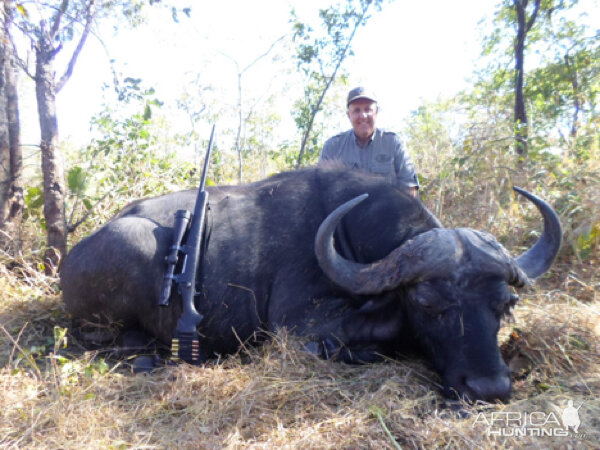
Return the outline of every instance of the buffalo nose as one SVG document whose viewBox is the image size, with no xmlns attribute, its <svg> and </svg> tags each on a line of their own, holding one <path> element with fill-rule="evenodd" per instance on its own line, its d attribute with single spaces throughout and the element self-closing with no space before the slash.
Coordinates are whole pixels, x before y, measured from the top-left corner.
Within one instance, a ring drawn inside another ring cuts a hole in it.
<svg viewBox="0 0 600 450">
<path fill-rule="evenodd" d="M 472 397 L 486 401 L 499 400 L 505 400 L 509 398 L 511 393 L 511 382 L 509 377 L 505 375 L 498 375 L 491 377 L 484 377 L 468 379 L 465 380 L 465 384 L 472 393 Z"/>
</svg>

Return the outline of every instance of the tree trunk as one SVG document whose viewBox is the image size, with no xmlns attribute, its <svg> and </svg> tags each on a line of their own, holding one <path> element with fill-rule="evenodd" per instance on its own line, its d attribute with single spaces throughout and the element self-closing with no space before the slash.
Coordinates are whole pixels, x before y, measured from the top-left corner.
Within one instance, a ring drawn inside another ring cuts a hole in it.
<svg viewBox="0 0 600 450">
<path fill-rule="evenodd" d="M 515 99 L 514 116 L 515 138 L 515 147 L 517 154 L 524 156 L 527 152 L 528 124 L 526 109 L 523 92 L 524 76 L 524 54 L 526 31 L 526 12 L 527 0 L 515 0 L 518 21 L 517 34 L 515 45 Z"/>
<path fill-rule="evenodd" d="M 35 78 L 37 102 L 41 136 L 41 150 L 43 181 L 44 205 L 44 216 L 46 221 L 47 237 L 47 249 L 45 254 L 46 272 L 51 272 L 57 268 L 61 256 L 65 254 L 67 245 L 67 230 L 64 206 L 65 187 L 62 156 L 59 148 L 58 129 L 55 104 L 56 96 L 54 76 L 53 59 L 56 52 L 42 35 L 39 40 L 36 49 L 36 71 Z"/>
<path fill-rule="evenodd" d="M 22 164 L 22 156 L 20 144 L 20 131 L 17 86 L 17 74 L 9 35 L 10 15 L 9 5 L 5 3 L 3 21 L 0 27 L 0 249 L 16 255 L 21 249 L 21 228 L 24 202 L 23 197 Z"/>
<path fill-rule="evenodd" d="M 527 21 L 527 10 L 528 0 L 514 0 L 517 16 L 517 34 L 515 42 L 515 103 L 514 116 L 515 138 L 515 147 L 517 154 L 524 156 L 527 154 L 528 146 L 528 121 L 524 96 L 523 92 L 524 84 L 524 53 L 526 36 L 535 21 L 541 0 L 536 0 L 533 13 Z"/>
<path fill-rule="evenodd" d="M 333 80 L 333 77 L 329 79 L 329 80 L 320 95 L 316 105 L 314 107 L 311 112 L 310 118 L 302 138 L 301 144 L 296 164 L 296 169 L 299 169 L 301 166 L 303 157 L 309 137 L 313 127 L 314 121 L 320 109 L 324 99 L 326 93 Z M 335 72 L 333 76 L 335 77 Z M 337 72 L 337 66 L 336 69 Z"/>
<path fill-rule="evenodd" d="M 524 67 L 525 19 L 525 10 L 517 6 L 518 18 L 518 24 L 517 37 L 515 45 L 515 99 L 514 116 L 515 138 L 516 152 L 520 155 L 525 155 L 527 152 L 527 137 L 528 137 L 526 108 L 524 100 L 523 90 L 524 74 L 523 75 Z M 523 2 L 515 1 L 517 5 L 527 2 Z"/>
<path fill-rule="evenodd" d="M 571 130 L 570 131 L 570 136 L 575 139 L 577 136 L 579 121 L 579 115 L 581 107 L 579 97 L 580 99 L 578 76 L 577 71 L 572 61 L 573 58 L 567 52 L 564 56 L 565 65 L 570 75 L 571 82 L 573 93 L 573 110 Z"/>
<path fill-rule="evenodd" d="M 9 63 L 6 52 L 7 48 L 5 31 L 3 23 L 0 29 L 0 242 L 6 241 L 6 235 L 1 231 L 5 231 L 5 216 L 7 216 L 8 201 L 11 181 L 10 162 L 10 143 L 7 111 L 8 113 L 8 96 L 6 90 L 6 75 Z"/>
</svg>

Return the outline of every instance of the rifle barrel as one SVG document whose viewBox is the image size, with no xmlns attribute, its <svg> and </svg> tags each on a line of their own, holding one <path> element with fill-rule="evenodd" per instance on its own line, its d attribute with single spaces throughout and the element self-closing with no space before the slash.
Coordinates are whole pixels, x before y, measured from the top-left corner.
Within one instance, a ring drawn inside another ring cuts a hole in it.
<svg viewBox="0 0 600 450">
<path fill-rule="evenodd" d="M 209 141 L 208 147 L 205 158 L 203 170 L 201 179 L 199 187 L 200 191 L 204 191 L 208 169 L 208 165 L 209 163 L 213 145 L 213 141 L 215 129 L 215 124 L 213 124 Z"/>
</svg>

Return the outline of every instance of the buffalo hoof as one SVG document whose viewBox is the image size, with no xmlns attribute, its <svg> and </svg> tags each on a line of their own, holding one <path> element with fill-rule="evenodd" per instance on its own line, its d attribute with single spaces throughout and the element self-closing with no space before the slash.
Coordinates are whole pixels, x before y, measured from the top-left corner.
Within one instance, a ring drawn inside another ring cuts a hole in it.
<svg viewBox="0 0 600 450">
<path fill-rule="evenodd" d="M 321 354 L 320 345 L 318 342 L 314 341 L 309 341 L 311 342 L 307 342 L 304 346 L 304 348 L 307 352 L 317 356 L 319 357 L 323 356 Z"/>
<path fill-rule="evenodd" d="M 325 360 L 331 359 L 336 357 L 340 350 L 340 344 L 330 337 L 326 337 L 326 338 L 320 341 L 311 341 L 306 343 L 304 347 L 308 352 L 316 355 Z"/>
<path fill-rule="evenodd" d="M 81 327 L 74 326 L 73 332 L 73 336 L 87 348 L 92 349 L 101 349 L 110 345 L 114 340 L 115 334 L 109 330 L 104 328 L 85 329 Z"/>
<path fill-rule="evenodd" d="M 129 330 L 120 335 L 117 341 L 117 346 L 113 355 L 117 358 L 127 358 L 138 355 L 142 353 L 146 354 L 153 353 L 156 351 L 155 339 L 146 334 L 146 333 L 134 330 Z"/>
</svg>

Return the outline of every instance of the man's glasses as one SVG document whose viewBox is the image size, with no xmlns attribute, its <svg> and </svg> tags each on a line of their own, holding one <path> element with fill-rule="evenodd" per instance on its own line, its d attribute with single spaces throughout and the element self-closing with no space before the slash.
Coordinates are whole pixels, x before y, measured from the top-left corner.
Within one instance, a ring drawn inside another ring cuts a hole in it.
<svg viewBox="0 0 600 450">
<path fill-rule="evenodd" d="M 358 108 L 349 110 L 349 114 L 352 116 L 362 116 L 360 115 L 372 116 L 377 112 L 376 108 L 368 107 L 370 108 L 363 108 L 365 109 Z"/>
</svg>

